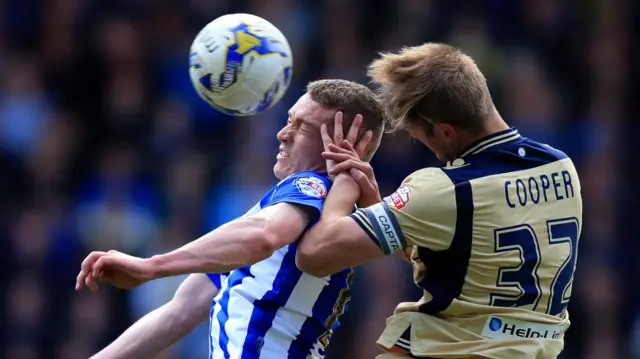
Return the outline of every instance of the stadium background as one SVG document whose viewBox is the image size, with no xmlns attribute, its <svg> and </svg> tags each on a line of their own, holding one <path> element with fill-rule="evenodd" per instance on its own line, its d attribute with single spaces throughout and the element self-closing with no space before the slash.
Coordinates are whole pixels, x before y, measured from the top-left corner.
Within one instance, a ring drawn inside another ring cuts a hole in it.
<svg viewBox="0 0 640 359">
<path fill-rule="evenodd" d="M 638 148 L 635 134 L 640 133 L 634 103 L 638 95 L 638 2 L 601 0 L 488 0 L 484 1 L 420 0 L 355 1 L 341 0 L 161 0 L 3 0 L 0 6 L 0 357 L 8 359 L 86 358 L 118 335 L 133 320 L 170 299 L 181 278 L 159 280 L 128 293 L 105 288 L 97 294 L 72 292 L 81 259 L 91 250 L 113 248 L 145 256 L 174 248 L 244 212 L 275 182 L 271 170 L 277 150 L 276 130 L 285 123 L 287 110 L 310 79 L 342 78 L 365 82 L 364 67 L 379 50 L 392 50 L 426 41 L 444 41 L 461 47 L 474 57 L 489 80 L 492 92 L 504 117 L 525 135 L 558 146 L 574 158 L 580 170 L 586 206 L 578 269 L 571 308 L 573 321 L 563 358 L 608 359 L 640 357 L 639 262 L 634 258 L 638 250 Z M 232 119 L 214 112 L 195 96 L 187 75 L 187 50 L 198 29 L 214 18 L 228 12 L 249 12 L 265 17 L 283 30 L 295 51 L 295 80 L 284 101 L 260 118 Z M 373 343 L 396 303 L 419 296 L 404 265 L 390 257 L 359 269 L 352 307 L 336 337 L 330 358 L 373 358 L 378 351 Z M 435 163 L 429 152 L 403 134 L 386 138 L 374 161 L 383 194 L 389 194 L 411 170 Z M 207 331 L 204 325 L 162 358 L 193 359 L 206 357 Z"/>
</svg>

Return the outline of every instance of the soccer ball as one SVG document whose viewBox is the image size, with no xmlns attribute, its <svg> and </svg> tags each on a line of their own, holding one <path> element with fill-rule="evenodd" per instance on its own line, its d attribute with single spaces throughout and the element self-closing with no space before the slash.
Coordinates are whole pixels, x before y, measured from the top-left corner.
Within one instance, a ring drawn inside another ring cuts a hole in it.
<svg viewBox="0 0 640 359">
<path fill-rule="evenodd" d="M 205 26 L 195 38 L 190 51 L 189 71 L 191 80 L 199 96 L 216 109 L 226 114 L 236 116 L 246 116 L 263 112 L 277 103 L 283 96 L 291 82 L 293 66 L 292 53 L 287 40 L 280 30 L 266 20 L 250 14 L 231 14 L 219 17 Z"/>
</svg>

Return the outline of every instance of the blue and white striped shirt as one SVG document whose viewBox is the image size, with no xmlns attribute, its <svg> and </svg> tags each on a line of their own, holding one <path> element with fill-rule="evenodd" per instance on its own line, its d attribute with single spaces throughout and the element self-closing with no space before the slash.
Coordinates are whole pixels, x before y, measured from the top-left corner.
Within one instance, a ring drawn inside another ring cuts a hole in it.
<svg viewBox="0 0 640 359">
<path fill-rule="evenodd" d="M 209 274 L 210 278 L 220 289 L 212 305 L 210 316 L 210 359 L 291 359 L 323 358 L 332 333 L 339 325 L 339 318 L 347 309 L 350 299 L 350 287 L 353 277 L 353 270 L 349 269 L 325 278 L 317 278 L 301 272 L 295 264 L 297 242 L 274 251 L 272 256 L 256 264 L 240 268 L 227 274 Z M 279 203 L 293 203 L 315 209 L 316 214 L 309 225 L 308 229 L 318 220 L 330 183 L 324 175 L 314 172 L 300 172 L 286 178 L 270 190 L 246 215 L 251 215 L 263 208 Z"/>
</svg>

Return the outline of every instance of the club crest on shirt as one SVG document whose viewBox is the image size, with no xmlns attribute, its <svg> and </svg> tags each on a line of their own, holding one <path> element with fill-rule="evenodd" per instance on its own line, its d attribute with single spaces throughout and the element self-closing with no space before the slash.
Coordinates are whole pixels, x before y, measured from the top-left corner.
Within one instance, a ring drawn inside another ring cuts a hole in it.
<svg viewBox="0 0 640 359">
<path fill-rule="evenodd" d="M 407 185 L 401 185 L 394 193 L 389 196 L 384 198 L 385 202 L 390 206 L 392 206 L 398 209 L 401 209 L 407 205 L 410 199 L 410 187 Z"/>
<path fill-rule="evenodd" d="M 313 177 L 303 177 L 297 178 L 294 182 L 294 184 L 299 191 L 304 194 L 311 197 L 322 198 L 326 197 L 327 193 L 327 187 L 321 179 Z"/>
</svg>

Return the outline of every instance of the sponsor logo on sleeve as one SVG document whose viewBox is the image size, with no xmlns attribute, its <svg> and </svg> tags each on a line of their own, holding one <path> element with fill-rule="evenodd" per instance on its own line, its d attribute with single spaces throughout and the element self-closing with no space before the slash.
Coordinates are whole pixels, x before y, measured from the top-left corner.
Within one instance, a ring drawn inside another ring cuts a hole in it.
<svg viewBox="0 0 640 359">
<path fill-rule="evenodd" d="M 397 209 L 401 209 L 406 206 L 409 202 L 411 189 L 408 185 L 401 185 L 394 193 L 389 196 L 384 198 L 385 202 L 390 206 L 394 207 Z"/>
<path fill-rule="evenodd" d="M 565 330 L 562 326 L 546 324 L 526 322 L 510 319 L 495 317 L 491 316 L 487 321 L 482 332 L 482 336 L 489 338 L 496 339 L 522 338 L 539 339 L 561 339 Z"/>
<path fill-rule="evenodd" d="M 325 198 L 327 194 L 327 188 L 325 184 L 321 179 L 314 177 L 301 177 L 294 180 L 294 184 L 299 191 L 304 194 L 311 197 L 320 198 Z"/>
</svg>

